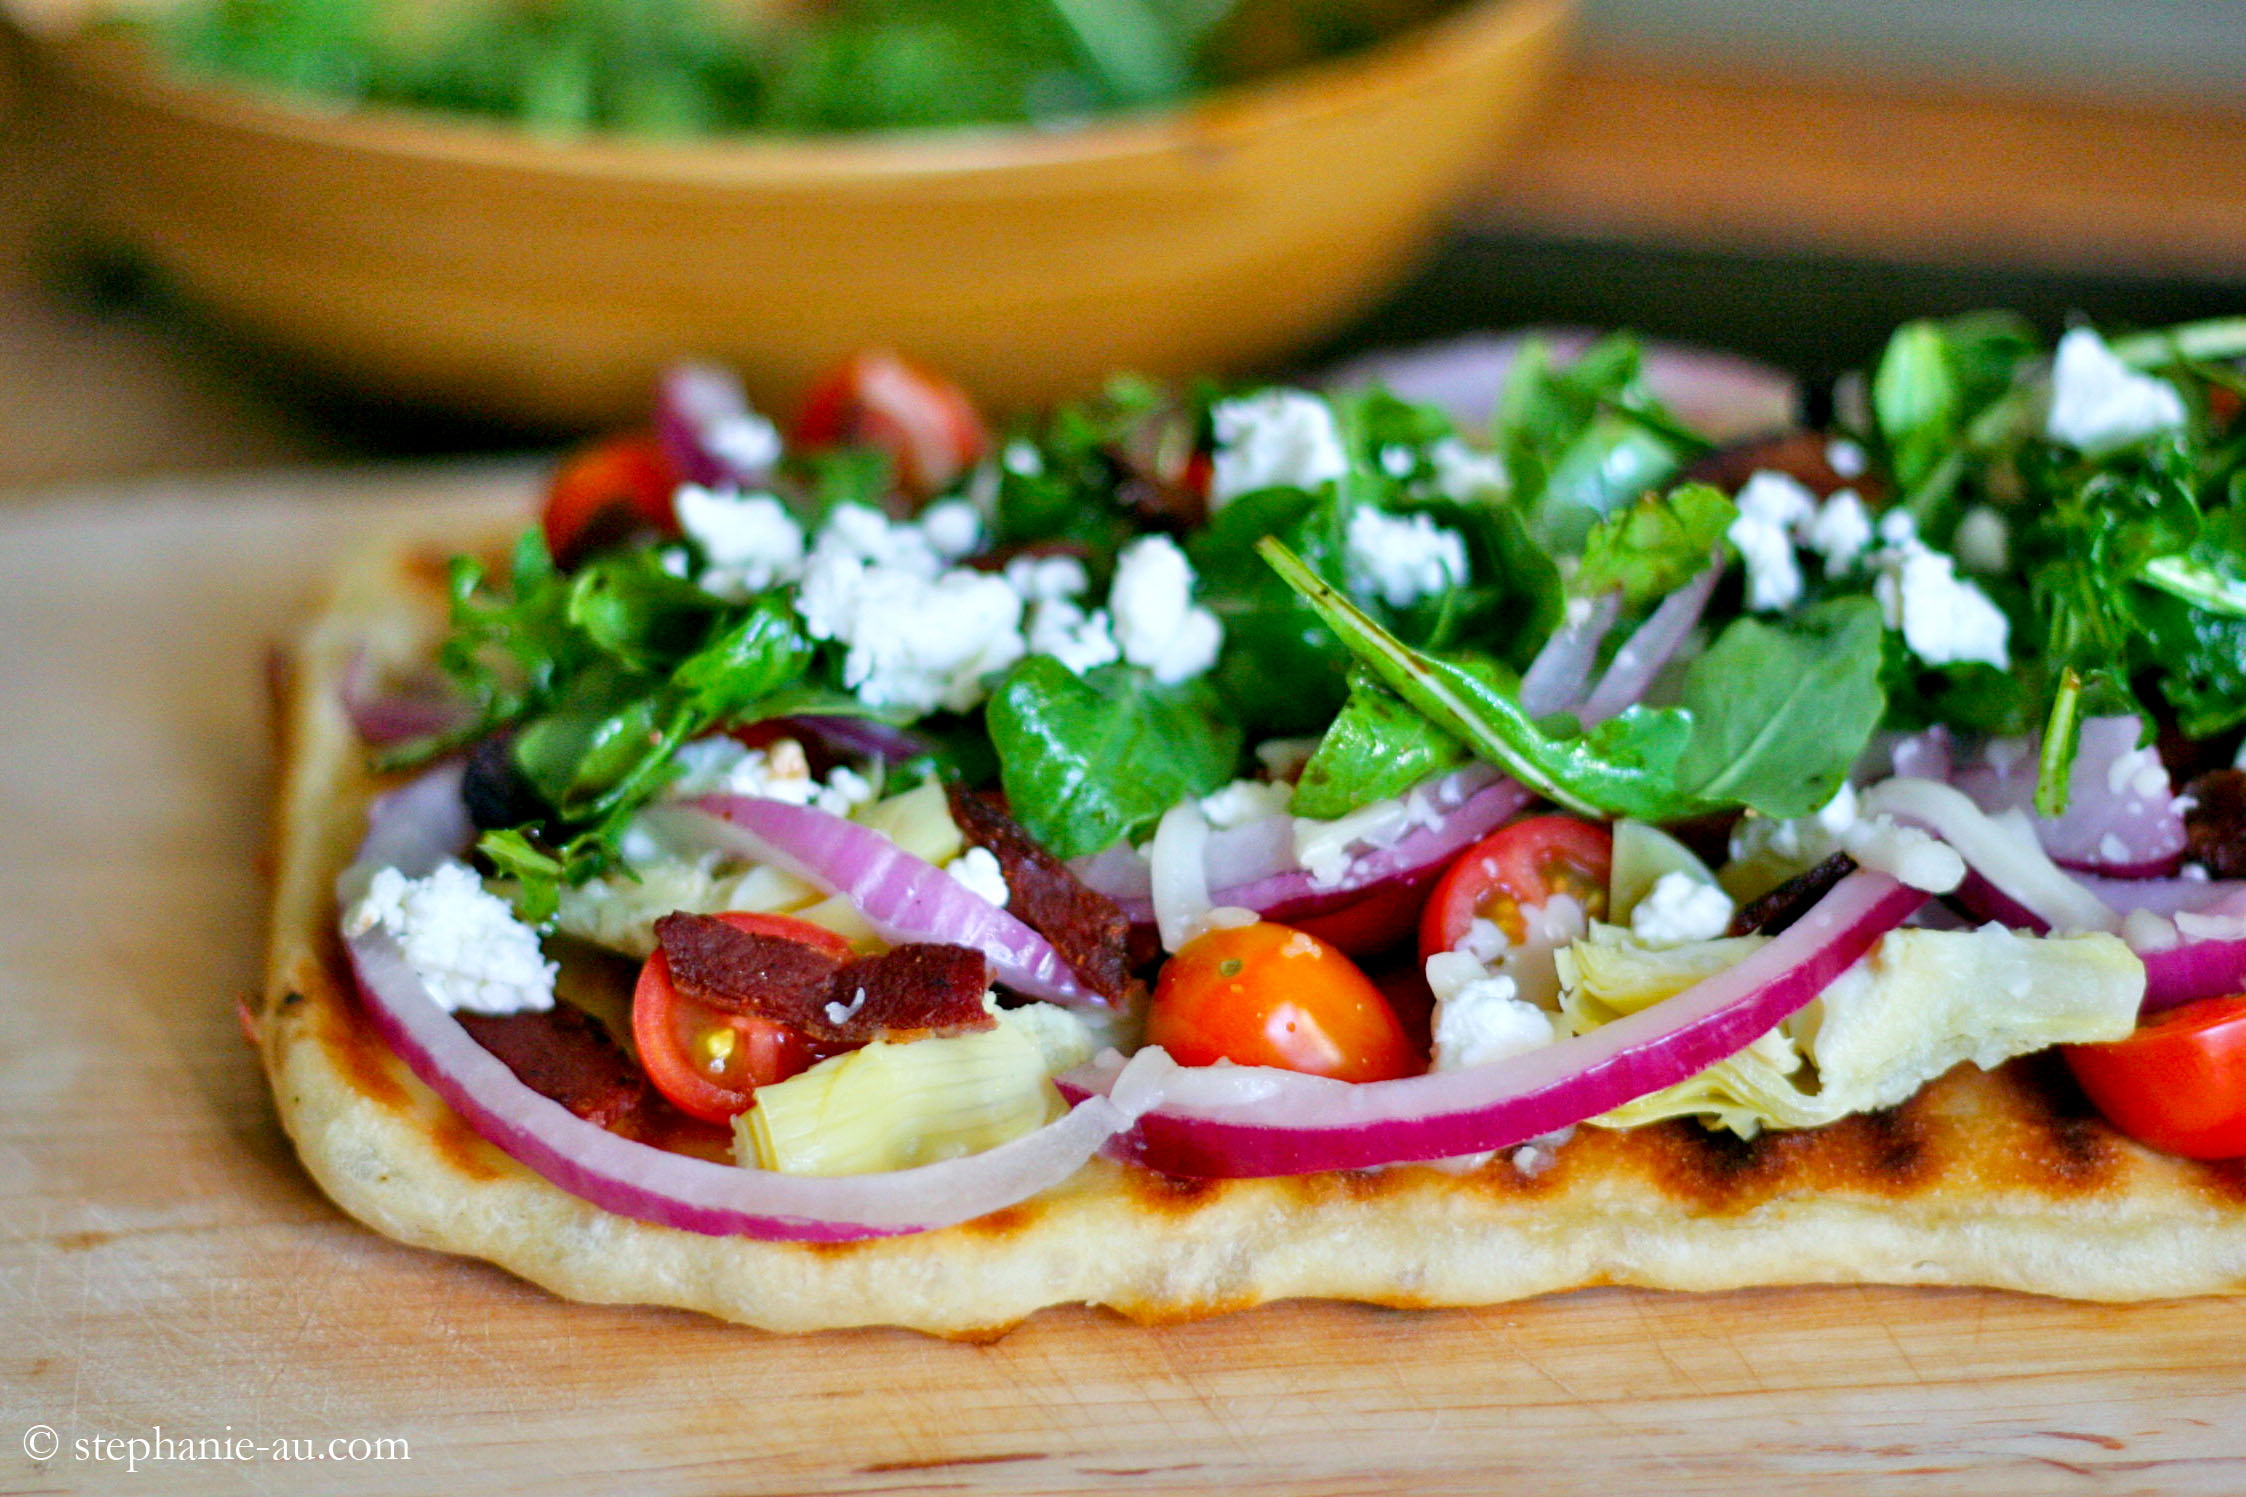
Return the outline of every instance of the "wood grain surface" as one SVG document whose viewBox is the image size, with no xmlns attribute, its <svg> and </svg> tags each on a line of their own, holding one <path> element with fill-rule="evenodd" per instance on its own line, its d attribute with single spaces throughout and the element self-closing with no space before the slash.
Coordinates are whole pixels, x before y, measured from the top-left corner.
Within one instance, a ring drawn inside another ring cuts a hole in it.
<svg viewBox="0 0 2246 1497">
<path fill-rule="evenodd" d="M 2235 1492 L 2246 1489 L 2246 1301 L 2217 1300 L 2111 1308 L 1981 1292 L 1832 1289 L 1689 1297 L 1603 1289 L 1477 1312 L 1403 1312 L 1299 1303 L 1186 1326 L 1146 1328 L 1087 1311 L 1047 1312 L 989 1346 L 874 1331 L 780 1339 L 678 1313 L 564 1304 L 484 1266 L 396 1246 L 339 1215 L 297 1169 L 231 1011 L 259 974 L 263 889 L 257 869 L 268 783 L 259 660 L 341 545 L 364 525 L 507 502 L 522 476 L 490 470 L 79 491 L 0 510 L 0 1397 L 0 1492 L 1288 1492 Z M 267 1448 L 238 1463 L 95 1459 L 160 1429 L 166 1438 L 247 1440 Z M 393 1459 L 351 1461 L 348 1440 L 387 1440 Z M 21 1448 L 37 1425 L 59 1445 L 41 1462 Z"/>
</svg>

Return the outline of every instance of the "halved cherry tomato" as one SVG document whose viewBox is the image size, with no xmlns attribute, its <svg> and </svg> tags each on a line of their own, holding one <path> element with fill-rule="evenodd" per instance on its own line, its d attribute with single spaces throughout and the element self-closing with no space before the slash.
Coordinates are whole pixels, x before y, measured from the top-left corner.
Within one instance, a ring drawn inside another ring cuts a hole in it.
<svg viewBox="0 0 2246 1497">
<path fill-rule="evenodd" d="M 1354 901 L 1316 915 L 1291 919 L 1287 922 L 1314 935 L 1354 957 L 1364 957 L 1383 952 L 1410 936 L 1418 927 L 1433 875 L 1381 884 Z"/>
<path fill-rule="evenodd" d="M 573 452 L 562 461 L 549 486 L 541 523 L 550 553 L 566 567 L 585 554 L 619 543 L 640 530 L 671 536 L 679 531 L 672 500 L 680 478 L 652 433 L 631 433 L 606 438 Z"/>
<path fill-rule="evenodd" d="M 632 1031 L 643 1069 L 662 1095 L 690 1116 L 722 1125 L 752 1105 L 755 1087 L 780 1081 L 807 1068 L 825 1054 L 793 1028 L 756 1017 L 727 1013 L 681 995 L 672 982 L 665 954 L 659 949 L 644 963 L 633 994 Z M 849 957 L 849 945 L 841 936 L 811 923 L 789 917 L 735 912 L 716 917 L 746 932 L 804 942 L 840 959 Z"/>
<path fill-rule="evenodd" d="M 2246 1156 L 2246 993 L 2186 1004 L 2148 1017 L 2132 1035 L 2112 1043 L 2062 1046 L 2067 1063 L 2093 1104 L 2122 1132 L 2151 1147 L 2190 1158 L 2215 1159 Z"/>
<path fill-rule="evenodd" d="M 982 457 L 990 445 L 989 434 L 969 395 L 958 385 L 885 349 L 859 352 L 821 378 L 807 397 L 791 432 L 792 445 L 807 450 L 850 444 L 873 446 L 890 454 L 900 487 L 922 497 L 941 491 Z"/>
<path fill-rule="evenodd" d="M 1612 835 L 1606 828 L 1564 815 L 1544 815 L 1508 824 L 1473 846 L 1447 870 L 1427 902 L 1420 926 L 1421 958 L 1457 947 L 1477 917 L 1493 920 L 1515 942 L 1527 935 L 1524 909 L 1541 905 L 1558 893 L 1575 898 L 1593 918 L 1604 915 L 1612 860 Z"/>
<path fill-rule="evenodd" d="M 1251 925 L 1210 931 L 1186 944 L 1161 970 L 1144 1035 L 1184 1065 L 1212 1065 L 1220 1059 L 1243 1065 L 1264 1065 L 1351 1081 L 1374 1081 L 1414 1074 L 1425 1067 L 1383 993 L 1340 950 L 1299 930 L 1266 921 Z"/>
</svg>

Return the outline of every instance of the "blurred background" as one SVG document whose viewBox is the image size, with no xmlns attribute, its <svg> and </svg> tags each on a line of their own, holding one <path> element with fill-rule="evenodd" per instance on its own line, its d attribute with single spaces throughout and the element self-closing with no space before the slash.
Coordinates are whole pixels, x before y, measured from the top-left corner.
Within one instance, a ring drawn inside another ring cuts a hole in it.
<svg viewBox="0 0 2246 1497">
<path fill-rule="evenodd" d="M 1385 343 L 1530 322 L 1611 326 L 1748 353 L 1815 377 L 1865 361 L 1897 320 L 1990 305 L 2012 306 L 2051 326 L 2073 313 L 2137 325 L 2246 310 L 2246 5 L 2234 0 L 2107 0 L 2095 5 L 2023 0 L 1584 0 L 1568 58 L 1512 150 L 1476 175 L 1448 229 L 1374 308 L 1299 356 L 1305 363 Z M 566 434 L 550 428 L 376 400 L 287 364 L 200 313 L 127 257 L 91 252 L 66 228 L 80 183 L 54 147 L 55 121 L 33 81 L 37 51 L 19 30 L 0 30 L 0 492 L 144 474 L 543 449 Z"/>
</svg>

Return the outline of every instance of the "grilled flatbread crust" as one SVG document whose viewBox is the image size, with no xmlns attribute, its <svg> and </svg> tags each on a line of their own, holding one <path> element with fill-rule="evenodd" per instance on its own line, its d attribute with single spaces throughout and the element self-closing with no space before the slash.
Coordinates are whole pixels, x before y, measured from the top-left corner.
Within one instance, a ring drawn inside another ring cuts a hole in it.
<svg viewBox="0 0 2246 1497">
<path fill-rule="evenodd" d="M 1897 1109 L 1747 1142 L 1684 1121 L 1620 1133 L 1585 1127 L 1532 1177 L 1502 1157 L 1469 1173 L 1426 1167 L 1230 1182 L 1179 1181 L 1097 1160 L 1062 1189 L 974 1222 L 929 1234 L 840 1245 L 781 1244 L 697 1235 L 615 1216 L 556 1188 L 491 1147 L 409 1074 L 363 1018 L 337 936 L 332 884 L 360 835 L 372 780 L 339 702 L 338 682 L 361 651 L 380 664 L 423 656 L 442 627 L 443 553 L 486 537 L 370 551 L 344 574 L 328 610 L 296 640 L 280 678 L 277 885 L 260 1045 L 283 1122 L 313 1178 L 344 1209 L 394 1239 L 488 1260 L 571 1299 L 681 1306 L 779 1331 L 890 1323 L 948 1335 L 987 1335 L 1053 1303 L 1094 1303 L 1146 1321 L 1202 1316 L 1286 1297 L 1346 1298 L 1407 1307 L 1478 1304 L 1603 1283 L 1700 1290 L 1812 1282 L 1968 1284 L 2109 1301 L 2237 1291 L 2246 1286 L 2246 1167 L 2175 1160 L 2140 1149 L 2102 1123 L 2048 1059 L 1952 1072 Z"/>
</svg>

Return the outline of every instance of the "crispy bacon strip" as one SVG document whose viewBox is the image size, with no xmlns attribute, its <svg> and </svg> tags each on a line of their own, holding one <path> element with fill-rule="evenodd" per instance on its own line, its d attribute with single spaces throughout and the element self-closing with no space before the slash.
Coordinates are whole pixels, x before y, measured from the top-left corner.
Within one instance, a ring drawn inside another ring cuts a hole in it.
<svg viewBox="0 0 2246 1497">
<path fill-rule="evenodd" d="M 676 912 L 656 922 L 656 935 L 674 984 L 683 996 L 717 1009 L 781 1023 L 822 1044 L 849 1044 L 881 1039 L 898 1041 L 986 1029 L 996 1023 L 981 1003 L 991 981 L 987 958 L 969 947 L 932 943 L 907 944 L 879 956 L 844 962 L 803 943 L 744 931 L 716 917 Z"/>
<path fill-rule="evenodd" d="M 569 1004 L 556 1004 L 551 1010 L 507 1015 L 458 1014 L 461 1024 L 476 1041 L 507 1065 L 526 1086 L 600 1127 L 611 1127 L 638 1112 L 646 1100 L 646 1083 L 641 1071 L 598 1021 Z"/>
<path fill-rule="evenodd" d="M 1130 984 L 1130 965 L 1127 952 L 1129 921 L 1112 899 L 1088 888 L 1062 863 L 992 803 L 955 782 L 946 786 L 951 813 L 967 842 L 990 851 L 999 863 L 1010 893 L 1009 912 L 1047 939 L 1087 989 L 1112 1002 L 1124 1001 Z"/>
</svg>

